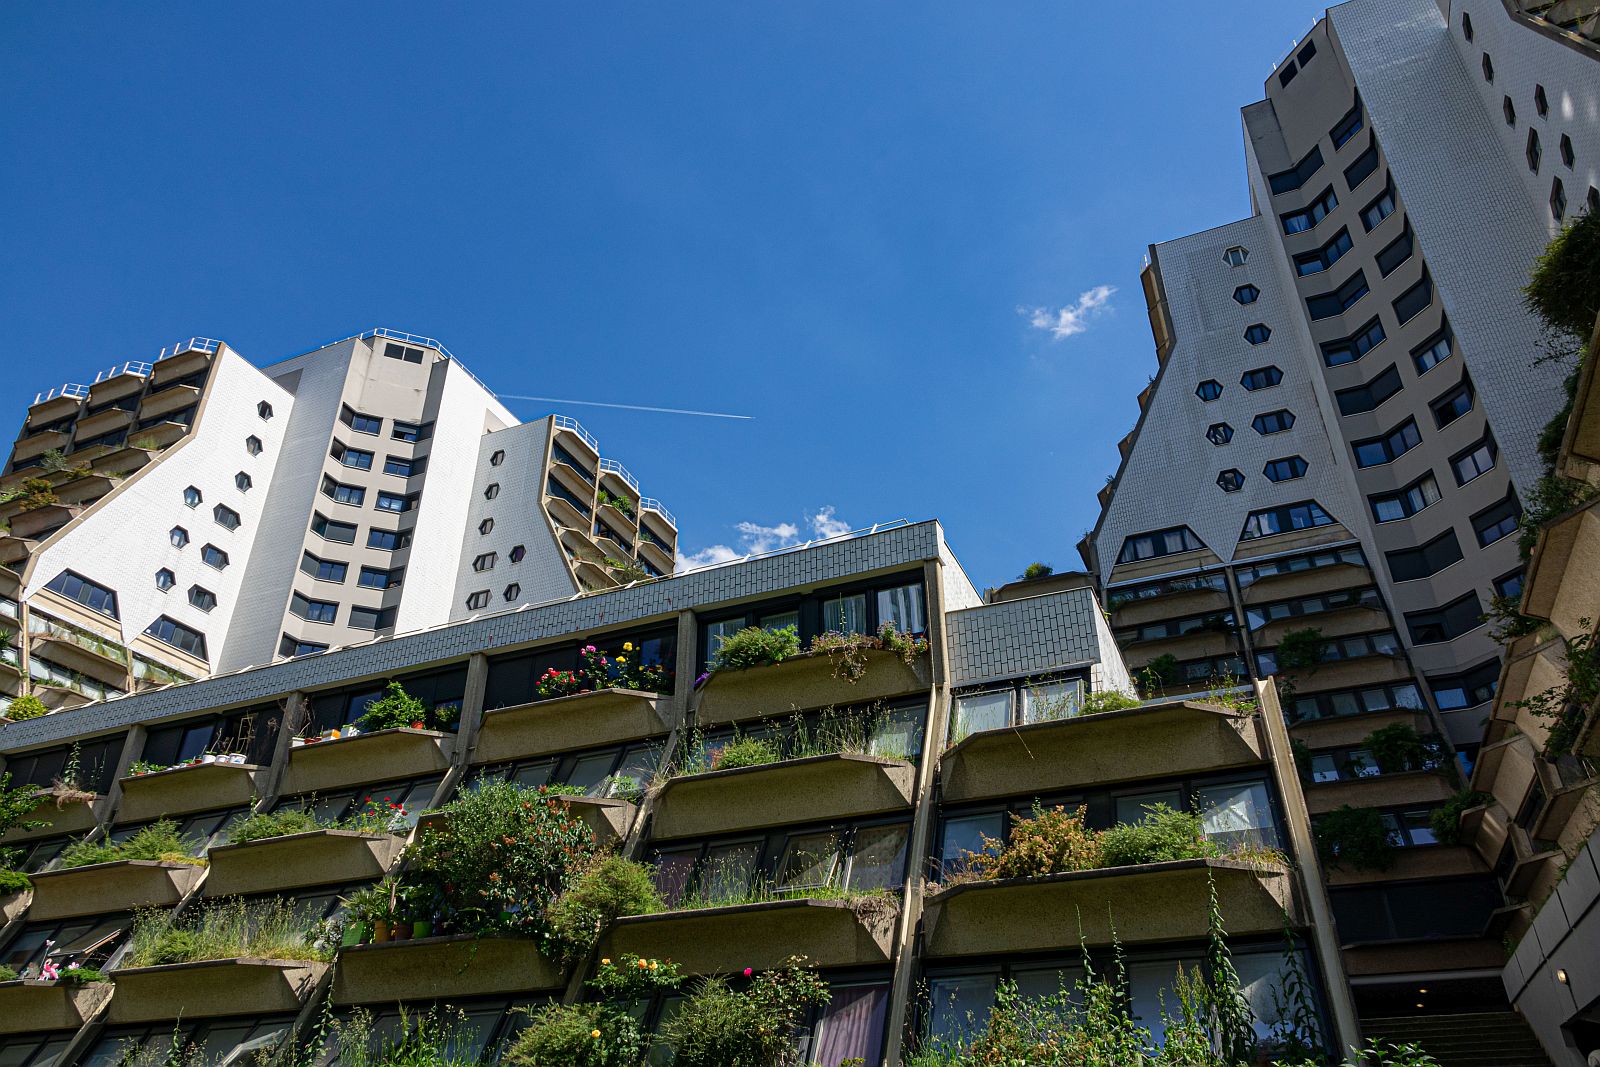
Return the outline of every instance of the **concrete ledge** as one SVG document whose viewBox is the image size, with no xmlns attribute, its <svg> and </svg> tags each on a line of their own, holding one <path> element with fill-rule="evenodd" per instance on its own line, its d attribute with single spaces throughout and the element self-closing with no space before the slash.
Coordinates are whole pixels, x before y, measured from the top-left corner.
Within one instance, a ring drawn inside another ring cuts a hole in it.
<svg viewBox="0 0 1600 1067">
<path fill-rule="evenodd" d="M 141 822 L 178 814 L 249 804 L 257 796 L 257 785 L 263 769 L 253 764 L 212 763 L 173 768 L 120 779 L 123 794 L 116 815 L 116 822 Z"/>
<path fill-rule="evenodd" d="M 113 993 L 112 983 L 71 984 L 24 981 L 0 982 L 0 1035 L 42 1031 L 75 1030 L 82 1026 Z"/>
<path fill-rule="evenodd" d="M 970 734 L 943 755 L 940 770 L 944 801 L 955 802 L 1215 770 L 1266 762 L 1265 745 L 1256 716 L 1188 699 Z"/>
<path fill-rule="evenodd" d="M 34 883 L 33 901 L 28 911 L 33 921 L 128 911 L 142 907 L 174 906 L 205 872 L 202 866 L 176 862 L 133 860 L 122 860 L 30 875 Z"/>
<path fill-rule="evenodd" d="M 27 819 L 48 822 L 47 826 L 34 830 L 12 830 L 0 838 L 0 844 L 8 845 L 63 834 L 79 834 L 97 825 L 99 814 L 109 802 L 106 794 L 97 795 L 93 801 L 68 801 L 64 805 L 58 804 L 58 796 L 52 791 L 42 792 L 40 803 Z"/>
<path fill-rule="evenodd" d="M 1462 845 L 1434 845 L 1397 849 L 1394 854 L 1394 863 L 1388 870 L 1344 869 L 1330 864 L 1324 867 L 1325 880 L 1329 886 L 1340 886 L 1480 874 L 1489 872 L 1489 866 L 1471 849 Z"/>
<path fill-rule="evenodd" d="M 816 821 L 910 809 L 915 781 L 915 766 L 909 762 L 865 755 L 830 754 L 776 762 L 759 766 L 711 772 L 669 779 L 655 805 L 652 838 L 657 839 L 698 836 L 800 822 Z"/>
<path fill-rule="evenodd" d="M 292 747 L 281 793 L 291 795 L 334 790 L 356 784 L 425 775 L 448 770 L 454 735 L 438 731 L 406 727 L 379 731 Z"/>
<path fill-rule="evenodd" d="M 280 960 L 245 957 L 115 970 L 112 974 L 117 989 L 107 1017 L 111 1025 L 202 1017 L 249 1016 L 296 1011 L 330 964 L 316 961 Z"/>
<path fill-rule="evenodd" d="M 637 807 L 631 802 L 617 798 L 605 798 L 566 794 L 557 794 L 546 798 L 565 807 L 570 815 L 584 822 L 594 834 L 597 845 L 606 846 L 626 836 L 637 814 Z M 449 812 L 435 811 L 423 815 L 418 819 L 417 830 L 419 835 L 436 825 L 442 825 L 449 820 Z"/>
<path fill-rule="evenodd" d="M 909 667 L 900 653 L 886 650 L 869 650 L 864 653 L 868 665 L 865 675 L 853 684 L 833 675 L 833 662 L 824 654 L 803 654 L 770 666 L 715 672 L 698 693 L 695 705 L 696 722 L 704 726 L 787 714 L 792 711 L 885 700 L 925 690 L 931 685 L 927 656 L 918 659 Z"/>
<path fill-rule="evenodd" d="M 1351 945 L 1343 947 L 1343 956 L 1347 973 L 1352 977 L 1383 975 L 1406 975 L 1454 970 L 1488 969 L 1498 971 L 1506 965 L 1506 951 L 1499 942 L 1481 938 L 1467 938 Z"/>
<path fill-rule="evenodd" d="M 1285 925 L 1301 926 L 1288 869 L 1217 859 L 1193 859 L 1028 878 L 961 883 L 927 897 L 924 914 L 925 953 L 930 957 L 968 956 L 1077 948 L 1081 938 L 1088 944 L 1109 944 L 1114 932 L 1126 944 L 1203 939 L 1208 929 L 1208 879 L 1214 880 L 1225 931 L 1232 936 L 1281 933 Z"/>
<path fill-rule="evenodd" d="M 203 887 L 203 895 L 210 897 L 258 894 L 300 887 L 374 880 L 385 875 L 405 846 L 405 837 L 387 833 L 366 833 L 350 830 L 324 829 L 236 844 L 217 845 L 209 851 L 210 873 Z"/>
<path fill-rule="evenodd" d="M 0 896 L 0 925 L 10 921 L 27 910 L 32 896 L 31 890 L 23 890 Z"/>
<path fill-rule="evenodd" d="M 892 937 L 897 914 L 893 901 L 875 898 L 864 904 L 848 901 L 801 898 L 619 918 L 601 941 L 601 956 L 631 953 L 646 957 L 671 959 L 693 974 L 735 973 L 747 967 L 770 970 L 792 955 L 802 954 L 820 968 L 889 963 L 892 955 Z"/>
<path fill-rule="evenodd" d="M 1308 810 L 1313 816 L 1331 812 L 1344 805 L 1355 807 L 1383 807 L 1407 804 L 1442 803 L 1455 793 L 1441 773 L 1430 771 L 1407 771 L 1341 781 L 1307 784 L 1304 789 Z"/>
<path fill-rule="evenodd" d="M 520 993 L 562 990 L 566 984 L 564 970 L 543 957 L 534 941 L 461 935 L 343 948 L 338 955 L 332 996 L 335 1005 L 379 1004 L 503 993 Z"/>
<path fill-rule="evenodd" d="M 609 689 L 586 694 L 551 699 L 485 712 L 472 757 L 474 763 L 492 763 L 641 739 L 667 733 L 670 729 L 664 714 L 672 698 L 650 693 L 621 689 Z"/>
</svg>

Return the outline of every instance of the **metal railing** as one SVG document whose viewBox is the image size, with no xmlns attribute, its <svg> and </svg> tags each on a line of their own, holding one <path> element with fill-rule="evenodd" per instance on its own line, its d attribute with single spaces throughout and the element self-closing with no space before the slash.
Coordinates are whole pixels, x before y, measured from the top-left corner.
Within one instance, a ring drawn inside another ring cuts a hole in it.
<svg viewBox="0 0 1600 1067">
<path fill-rule="evenodd" d="M 676 531 L 677 522 L 673 514 L 664 507 L 660 501 L 654 498 L 642 497 L 640 503 L 641 510 L 653 511 L 665 518 Z"/>
<path fill-rule="evenodd" d="M 636 477 L 619 462 L 615 460 L 602 458 L 599 462 L 600 471 L 617 475 L 637 493 L 641 490 Z"/>
<path fill-rule="evenodd" d="M 125 667 L 129 665 L 129 653 L 127 649 L 113 640 L 44 617 L 33 612 L 29 618 L 29 633 L 64 640 L 94 654 L 117 663 Z"/>
<path fill-rule="evenodd" d="M 334 339 L 288 357 L 292 359 L 313 353 L 334 345 L 353 340 L 367 340 L 380 337 L 431 348 L 455 364 L 475 383 L 492 397 L 499 398 L 465 364 L 440 342 L 433 338 L 384 327 L 375 327 L 350 335 Z"/>
<path fill-rule="evenodd" d="M 142 377 L 148 377 L 152 369 L 152 364 L 141 361 L 126 361 L 99 373 L 95 376 L 94 385 L 126 373 Z"/>
<path fill-rule="evenodd" d="M 588 431 L 575 419 L 562 415 L 553 415 L 552 420 L 556 428 L 567 430 L 574 433 L 594 450 L 598 456 L 599 450 L 599 443 L 596 437 Z"/>
<path fill-rule="evenodd" d="M 88 395 L 89 387 L 82 384 L 68 383 L 44 392 L 37 393 L 33 404 L 36 405 L 58 397 L 68 397 L 78 399 L 84 398 Z"/>
<path fill-rule="evenodd" d="M 222 342 L 215 339 L 200 337 L 194 337 L 162 348 L 155 361 L 156 362 L 170 358 L 192 351 L 211 353 L 217 352 Z"/>
</svg>

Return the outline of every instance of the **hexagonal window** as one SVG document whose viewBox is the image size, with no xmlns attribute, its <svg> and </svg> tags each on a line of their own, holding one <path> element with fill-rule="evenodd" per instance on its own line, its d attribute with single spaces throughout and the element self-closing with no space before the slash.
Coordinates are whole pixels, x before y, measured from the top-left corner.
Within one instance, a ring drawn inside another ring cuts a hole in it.
<svg viewBox="0 0 1600 1067">
<path fill-rule="evenodd" d="M 1567 202 L 1563 183 L 1558 176 L 1553 181 L 1550 197 L 1550 207 L 1553 218 L 1557 221 L 1562 221 L 1566 215 L 1567 207 Z"/>
<path fill-rule="evenodd" d="M 241 492 L 248 492 L 253 486 L 253 479 L 247 472 L 241 471 L 236 474 L 235 480 L 236 488 Z"/>
<path fill-rule="evenodd" d="M 182 548 L 186 546 L 189 542 L 189 536 L 187 530 L 181 526 L 174 526 L 169 533 L 169 540 L 173 547 Z"/>
<path fill-rule="evenodd" d="M 1224 257 L 1225 262 L 1231 266 L 1236 267 L 1242 266 L 1247 262 L 1249 252 L 1241 246 L 1232 246 L 1225 250 Z"/>
<path fill-rule="evenodd" d="M 1300 456 L 1296 455 L 1272 460 L 1263 467 L 1263 475 L 1273 482 L 1279 482 L 1296 479 L 1304 476 L 1308 468 L 1308 463 Z"/>
<path fill-rule="evenodd" d="M 486 535 L 490 533 L 494 526 L 494 519 L 491 517 L 481 521 L 478 528 L 481 535 Z"/>
<path fill-rule="evenodd" d="M 1482 54 L 1482 70 L 1485 80 L 1491 84 L 1494 80 L 1494 67 L 1490 55 L 1486 52 Z"/>
<path fill-rule="evenodd" d="M 1196 395 L 1201 399 L 1208 402 L 1218 399 L 1222 394 L 1223 389 L 1219 382 L 1212 379 L 1207 379 L 1199 384 L 1196 389 Z"/>
<path fill-rule="evenodd" d="M 511 583 L 504 589 L 503 596 L 505 601 L 510 602 L 515 600 L 520 596 L 521 592 L 520 584 L 516 583 Z"/>
<path fill-rule="evenodd" d="M 1219 473 L 1216 480 L 1219 487 L 1225 492 L 1237 492 L 1242 489 L 1244 482 L 1244 476 L 1240 470 L 1230 468 Z"/>
<path fill-rule="evenodd" d="M 1541 117 L 1547 117 L 1549 108 L 1546 90 L 1542 84 L 1536 84 L 1534 95 L 1534 100 L 1537 113 Z"/>
<path fill-rule="evenodd" d="M 1600 188 L 1591 185 L 1586 196 L 1587 209 L 1591 214 L 1600 215 Z"/>
<path fill-rule="evenodd" d="M 524 545 L 518 544 L 512 548 L 508 554 L 508 557 L 511 563 L 520 563 L 527 553 Z"/>
<path fill-rule="evenodd" d="M 497 498 L 500 488 L 499 483 L 492 483 L 485 488 L 484 495 L 485 499 L 490 500 Z"/>
<path fill-rule="evenodd" d="M 1257 323 L 1249 326 L 1244 332 L 1244 337 L 1250 344 L 1255 345 L 1266 343 L 1271 338 L 1271 329 L 1264 324 Z"/>
<path fill-rule="evenodd" d="M 1530 128 L 1525 149 L 1525 156 L 1531 171 L 1535 173 L 1539 171 L 1542 154 L 1542 150 L 1537 129 Z"/>
<path fill-rule="evenodd" d="M 263 445 L 260 439 L 254 435 L 249 435 L 246 439 L 245 443 L 247 451 L 251 456 L 258 456 L 263 450 Z"/>
<path fill-rule="evenodd" d="M 1285 409 L 1281 409 L 1276 411 L 1260 414 L 1252 422 L 1252 427 L 1257 433 L 1265 436 L 1286 431 L 1294 425 L 1295 417 L 1293 413 Z"/>
<path fill-rule="evenodd" d="M 490 466 L 498 466 L 504 461 L 505 455 L 504 450 L 497 450 L 490 456 Z"/>
<path fill-rule="evenodd" d="M 1246 390 L 1254 391 L 1278 385 L 1284 376 L 1282 370 L 1274 365 L 1264 367 L 1246 371 L 1241 377 L 1241 384 Z"/>
<path fill-rule="evenodd" d="M 211 544 L 207 544 L 202 548 L 201 559 L 205 564 L 219 570 L 225 569 L 229 564 L 229 557 L 227 552 Z"/>
<path fill-rule="evenodd" d="M 174 572 L 166 568 L 160 568 L 155 575 L 155 583 L 157 588 L 164 592 L 168 591 L 174 587 L 175 583 L 175 576 Z"/>
<path fill-rule="evenodd" d="M 1242 305 L 1248 305 L 1253 303 L 1260 297 L 1260 290 L 1252 284 L 1246 284 L 1236 288 L 1233 294 L 1233 300 Z"/>
<path fill-rule="evenodd" d="M 188 598 L 191 605 L 204 612 L 209 612 L 217 606 L 217 597 L 213 592 L 197 584 L 190 587 L 188 594 Z"/>
<path fill-rule="evenodd" d="M 1469 14 L 1463 12 L 1461 19 L 1462 29 L 1466 40 L 1471 41 L 1474 39 L 1474 28 Z"/>
<path fill-rule="evenodd" d="M 1223 421 L 1209 425 L 1205 435 L 1210 442 L 1218 446 L 1224 445 L 1231 441 L 1234 431 L 1230 424 Z"/>
<path fill-rule="evenodd" d="M 1563 134 L 1560 139 L 1559 148 L 1562 161 L 1565 166 L 1569 168 L 1573 167 L 1575 163 L 1575 153 L 1572 141 L 1569 135 Z"/>
<path fill-rule="evenodd" d="M 1505 120 L 1508 125 L 1514 126 L 1516 121 L 1516 115 L 1515 106 L 1510 96 L 1505 96 L 1503 99 L 1502 109 Z"/>
<path fill-rule="evenodd" d="M 197 508 L 203 501 L 203 494 L 197 487 L 190 485 L 183 490 L 183 498 L 186 505 L 191 508 Z"/>
<path fill-rule="evenodd" d="M 257 407 L 258 416 L 263 420 L 270 420 L 273 416 L 274 412 L 271 404 L 266 401 L 260 401 Z"/>
</svg>

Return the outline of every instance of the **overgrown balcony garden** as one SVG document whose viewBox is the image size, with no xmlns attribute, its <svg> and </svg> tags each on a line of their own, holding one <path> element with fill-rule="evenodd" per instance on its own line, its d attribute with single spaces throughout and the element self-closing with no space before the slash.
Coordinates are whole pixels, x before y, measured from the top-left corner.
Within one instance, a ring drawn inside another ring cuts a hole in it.
<svg viewBox="0 0 1600 1067">
<path fill-rule="evenodd" d="M 289 805 L 267 812 L 252 813 L 232 823 L 225 832 L 225 842 L 209 849 L 210 872 L 203 890 L 208 897 L 259 894 L 303 886 L 379 879 L 391 868 L 403 848 L 415 817 L 403 804 L 370 796 L 348 813 L 330 817 L 311 805 Z"/>
<path fill-rule="evenodd" d="M 334 716 L 314 706 L 312 722 L 291 740 L 290 760 L 283 784 L 284 793 L 305 794 L 342 788 L 352 780 L 351 766 L 359 767 L 361 781 L 381 781 L 447 770 L 449 765 L 460 714 L 460 695 L 445 700 L 425 700 L 411 693 L 402 681 L 390 680 L 380 693 L 365 693 L 352 697 L 336 694 Z M 324 725 L 334 718 L 349 718 L 343 725 Z"/>
<path fill-rule="evenodd" d="M 1319 815 L 1353 803 L 1363 806 L 1441 802 L 1461 786 L 1459 771 L 1444 740 L 1436 734 L 1421 734 L 1410 723 L 1396 722 L 1371 731 L 1359 744 L 1315 752 L 1299 739 L 1294 740 L 1295 759 L 1312 814 Z"/>
<path fill-rule="evenodd" d="M 173 906 L 198 882 L 206 862 L 202 854 L 205 842 L 182 836 L 176 822 L 164 820 L 142 827 L 124 840 L 100 839 L 94 834 L 65 848 L 55 868 L 32 875 L 35 893 L 29 909 L 30 921 L 125 911 L 131 908 Z"/>
</svg>

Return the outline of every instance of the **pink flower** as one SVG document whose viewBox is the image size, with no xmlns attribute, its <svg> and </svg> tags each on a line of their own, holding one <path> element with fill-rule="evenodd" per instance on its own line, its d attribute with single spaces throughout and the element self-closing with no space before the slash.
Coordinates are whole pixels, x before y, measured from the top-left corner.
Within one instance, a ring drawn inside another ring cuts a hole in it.
<svg viewBox="0 0 1600 1067">
<path fill-rule="evenodd" d="M 753 976 L 753 968 L 748 967 L 744 969 L 743 974 L 747 978 Z"/>
</svg>

